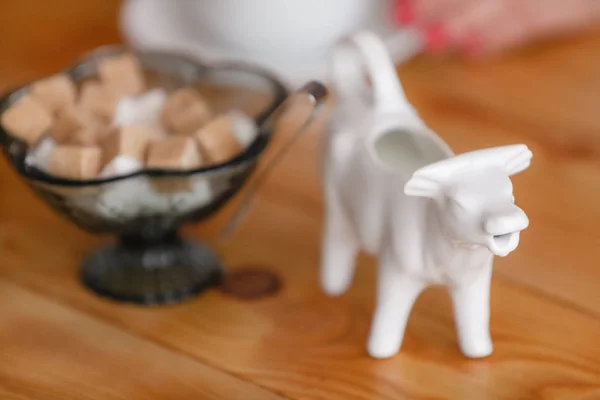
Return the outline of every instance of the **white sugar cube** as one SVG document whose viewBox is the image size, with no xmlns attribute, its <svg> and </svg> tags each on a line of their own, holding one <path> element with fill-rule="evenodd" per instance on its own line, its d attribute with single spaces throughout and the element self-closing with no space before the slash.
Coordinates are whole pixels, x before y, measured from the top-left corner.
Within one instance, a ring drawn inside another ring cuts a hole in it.
<svg viewBox="0 0 600 400">
<path fill-rule="evenodd" d="M 108 178 L 127 175 L 134 173 L 142 169 L 143 165 L 137 160 L 132 157 L 124 156 L 121 155 L 116 157 L 104 167 L 100 174 L 100 178 Z"/>
<path fill-rule="evenodd" d="M 174 193 L 171 197 L 172 210 L 178 214 L 186 213 L 205 206 L 212 202 L 214 195 L 210 182 L 206 179 L 201 177 L 196 177 L 191 180 L 190 191 Z"/>
<path fill-rule="evenodd" d="M 134 218 L 146 214 L 150 211 L 154 211 L 153 205 L 148 203 L 152 195 L 151 189 L 148 179 L 143 176 L 118 181 L 110 185 L 99 198 L 96 210 L 97 213 L 108 219 L 121 220 L 129 218 Z"/>
<path fill-rule="evenodd" d="M 167 99 L 167 92 L 163 89 L 154 89 L 142 95 L 134 97 L 124 97 L 119 100 L 113 121 L 113 126 L 140 125 L 146 125 L 157 129 L 161 128 L 160 116 Z"/>
<path fill-rule="evenodd" d="M 246 115 L 246 114 L 238 110 L 231 110 L 227 112 L 229 118 L 232 123 L 233 127 L 233 133 L 240 145 L 245 148 L 249 147 L 253 142 L 256 138 L 258 134 L 258 128 L 254 120 Z"/>
<path fill-rule="evenodd" d="M 33 149 L 29 151 L 26 157 L 25 161 L 27 165 L 36 167 L 42 170 L 46 171 L 48 167 L 51 153 L 56 146 L 55 142 L 51 137 L 46 137 L 39 142 Z"/>
</svg>

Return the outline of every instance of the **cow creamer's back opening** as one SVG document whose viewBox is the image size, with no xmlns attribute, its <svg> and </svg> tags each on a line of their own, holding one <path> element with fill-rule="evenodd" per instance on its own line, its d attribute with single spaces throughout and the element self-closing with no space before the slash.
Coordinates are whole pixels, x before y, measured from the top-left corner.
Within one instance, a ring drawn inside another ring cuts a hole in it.
<svg viewBox="0 0 600 400">
<path fill-rule="evenodd" d="M 424 166 L 444 159 L 448 157 L 445 151 L 437 142 L 426 133 L 422 133 L 405 129 L 393 129 L 379 135 L 373 142 L 373 153 L 377 162 L 385 167 L 395 171 L 399 171 L 411 173 Z"/>
</svg>

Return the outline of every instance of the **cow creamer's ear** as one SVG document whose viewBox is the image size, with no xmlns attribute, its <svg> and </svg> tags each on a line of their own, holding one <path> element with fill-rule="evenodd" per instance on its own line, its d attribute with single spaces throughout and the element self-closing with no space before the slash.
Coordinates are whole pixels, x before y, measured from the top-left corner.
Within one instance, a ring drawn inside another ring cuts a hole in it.
<svg viewBox="0 0 600 400">
<path fill-rule="evenodd" d="M 473 170 L 489 167 L 495 167 L 504 169 L 509 177 L 523 171 L 529 167 L 532 157 L 532 153 L 525 144 L 521 144 L 515 145 L 501 146 L 473 151 L 465 153 L 423 169 L 430 177 L 433 172 L 440 177 L 444 177 L 448 178 L 466 168 Z"/>
<path fill-rule="evenodd" d="M 458 157 L 465 159 L 471 164 L 479 167 L 494 166 L 502 168 L 505 170 L 508 176 L 512 176 L 521 172 L 528 168 L 533 154 L 525 144 L 501 146 L 479 150 L 463 154 Z"/>
<path fill-rule="evenodd" d="M 441 187 L 440 183 L 432 179 L 416 174 L 404 185 L 404 193 L 408 196 L 433 198 L 437 198 L 439 195 Z"/>
<path fill-rule="evenodd" d="M 514 152 L 511 157 L 506 160 L 505 164 L 505 168 L 508 175 L 512 176 L 522 172 L 527 169 L 530 165 L 533 154 L 526 145 L 519 145 L 514 147 Z"/>
</svg>

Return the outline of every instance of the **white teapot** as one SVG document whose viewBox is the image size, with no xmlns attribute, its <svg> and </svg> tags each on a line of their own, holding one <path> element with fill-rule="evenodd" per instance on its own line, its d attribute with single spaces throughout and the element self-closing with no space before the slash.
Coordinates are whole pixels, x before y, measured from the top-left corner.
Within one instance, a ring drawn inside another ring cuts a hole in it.
<svg viewBox="0 0 600 400">
<path fill-rule="evenodd" d="M 328 53 L 336 42 L 342 37 L 358 30 L 369 29 L 387 37 L 394 31 L 390 16 L 391 0 L 157 0 L 126 0 L 121 13 L 121 29 L 127 41 L 135 48 L 147 50 L 180 50 L 205 60 L 233 60 L 258 64 L 275 72 L 284 80 L 295 86 L 313 79 L 325 79 Z"/>
<path fill-rule="evenodd" d="M 432 285 L 443 285 L 449 288 L 453 302 L 460 347 L 465 356 L 475 358 L 488 356 L 493 350 L 489 329 L 489 294 L 494 256 L 506 257 L 518 247 L 521 231 L 528 228 L 528 216 L 514 203 L 513 188 L 510 177 L 527 169 L 532 157 L 531 151 L 522 144 L 485 149 L 458 155 L 434 132 L 428 128 L 408 101 L 383 41 L 371 32 L 361 32 L 342 42 L 333 52 L 332 69 L 333 90 L 339 99 L 326 136 L 322 162 L 323 186 L 326 204 L 326 216 L 322 249 L 321 284 L 327 295 L 339 296 L 349 288 L 354 274 L 355 258 L 360 250 L 379 258 L 377 300 L 367 351 L 374 358 L 388 358 L 400 350 L 406 324 L 413 304 L 422 291 Z M 366 85 L 365 72 L 370 79 L 372 90 Z"/>
</svg>

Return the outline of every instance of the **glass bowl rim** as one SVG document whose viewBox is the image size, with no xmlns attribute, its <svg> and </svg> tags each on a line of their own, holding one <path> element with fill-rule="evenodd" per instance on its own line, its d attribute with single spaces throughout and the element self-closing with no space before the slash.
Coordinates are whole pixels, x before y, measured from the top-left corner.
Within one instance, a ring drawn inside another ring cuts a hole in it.
<svg viewBox="0 0 600 400">
<path fill-rule="evenodd" d="M 184 177 L 218 171 L 235 167 L 260 156 L 270 141 L 273 132 L 265 131 L 267 123 L 276 111 L 290 95 L 291 91 L 275 74 L 257 65 L 235 61 L 217 61 L 213 62 L 199 61 L 197 57 L 192 57 L 182 51 L 171 52 L 162 50 L 158 51 L 145 51 L 135 50 L 123 45 L 104 45 L 92 50 L 67 67 L 53 74 L 36 79 L 6 92 L 0 98 L 0 114 L 5 112 L 12 98 L 21 96 L 28 91 L 30 86 L 36 82 L 50 76 L 63 73 L 71 77 L 76 70 L 87 63 L 91 63 L 102 54 L 119 54 L 130 53 L 135 55 L 165 57 L 174 58 L 194 66 L 198 71 L 205 70 L 231 70 L 249 73 L 257 77 L 262 78 L 268 83 L 274 97 L 270 104 L 255 117 L 254 121 L 257 126 L 259 133 L 252 143 L 239 155 L 223 163 L 210 165 L 192 169 L 182 170 L 175 170 L 151 168 L 145 168 L 132 173 L 107 178 L 86 180 L 76 180 L 54 176 L 46 173 L 34 167 L 28 167 L 25 163 L 25 157 L 29 148 L 22 140 L 10 134 L 0 124 L 0 145 L 4 150 L 8 162 L 16 169 L 19 174 L 28 180 L 58 187 L 93 187 L 139 177 Z M 26 148 L 17 162 L 10 156 L 9 142 L 18 143 Z M 266 141 L 263 147 L 257 150 L 255 145 L 262 139 Z"/>
</svg>

